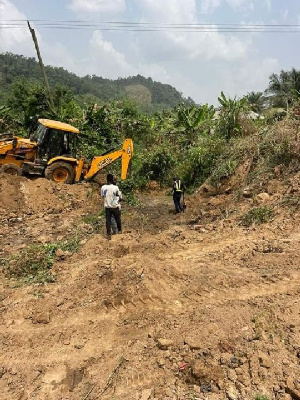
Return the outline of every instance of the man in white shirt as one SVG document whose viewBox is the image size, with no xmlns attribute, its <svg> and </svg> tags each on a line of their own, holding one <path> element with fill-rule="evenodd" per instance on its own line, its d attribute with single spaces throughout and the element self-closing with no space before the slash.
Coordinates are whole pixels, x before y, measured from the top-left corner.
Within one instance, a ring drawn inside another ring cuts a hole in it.
<svg viewBox="0 0 300 400">
<path fill-rule="evenodd" d="M 114 185 L 114 178 L 112 174 L 107 174 L 107 183 L 101 187 L 101 194 L 104 198 L 104 204 L 106 220 L 106 225 L 107 237 L 110 241 L 111 237 L 111 230 L 112 226 L 111 225 L 112 217 L 114 217 L 117 225 L 118 233 L 122 233 L 121 214 L 121 206 L 120 208 L 121 193 L 117 185 Z"/>
<path fill-rule="evenodd" d="M 114 216 L 112 216 L 111 220 L 111 224 L 112 232 L 113 234 L 117 234 L 118 232 L 116 221 Z M 118 207 L 121 211 L 121 208 L 122 194 L 120 190 L 119 191 L 118 203 Z M 118 186 L 117 185 L 116 182 L 114 180 L 114 185 Z"/>
</svg>

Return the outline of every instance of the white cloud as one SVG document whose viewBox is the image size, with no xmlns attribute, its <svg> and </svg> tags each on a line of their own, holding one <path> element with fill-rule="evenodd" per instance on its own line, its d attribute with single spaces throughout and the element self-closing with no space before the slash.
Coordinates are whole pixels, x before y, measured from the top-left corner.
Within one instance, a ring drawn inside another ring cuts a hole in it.
<svg viewBox="0 0 300 400">
<path fill-rule="evenodd" d="M 278 69 L 279 63 L 277 59 L 267 57 L 261 60 L 249 60 L 239 66 L 238 70 L 235 70 L 230 81 L 231 88 L 231 92 L 235 91 L 235 93 L 239 94 L 246 94 L 245 92 L 262 90 L 261 88 L 267 89 L 266 88 L 269 80 L 269 76 L 276 70 Z M 241 93 L 241 87 L 244 92 Z"/>
<path fill-rule="evenodd" d="M 21 13 L 13 3 L 9 0 L 0 0 L 0 20 L 1 24 L 0 31 L 0 52 L 8 51 L 12 52 L 16 52 L 21 51 L 21 54 L 24 54 L 24 50 L 29 52 L 30 46 L 34 46 L 33 45 L 27 24 L 25 22 L 19 23 L 18 21 L 18 26 L 13 27 L 9 21 L 15 20 L 15 25 L 17 22 L 16 20 L 26 20 L 25 14 Z"/>
<path fill-rule="evenodd" d="M 247 7 L 252 9 L 253 7 L 253 3 L 248 0 L 226 0 L 227 3 L 233 8 L 239 8 L 247 6 Z"/>
<path fill-rule="evenodd" d="M 126 7 L 125 0 L 71 0 L 71 4 L 68 7 L 74 11 L 80 13 L 80 12 L 93 13 L 120 13 L 124 11 Z"/>
<path fill-rule="evenodd" d="M 256 4 L 260 5 L 262 2 L 261 0 L 251 0 L 253 1 L 245 0 L 221 0 L 226 2 L 231 8 L 241 10 L 245 12 L 254 12 L 255 10 Z M 264 3 L 268 11 L 272 10 L 271 9 L 272 4 L 272 0 L 264 0 Z"/>
<path fill-rule="evenodd" d="M 289 9 L 285 9 L 282 13 L 282 17 L 283 21 L 286 21 L 288 19 L 289 13 Z"/>
<path fill-rule="evenodd" d="M 137 38 L 141 54 L 145 57 L 156 57 L 158 61 L 160 56 L 161 60 L 168 58 L 174 60 L 184 57 L 188 60 L 193 59 L 223 59 L 231 61 L 243 58 L 251 41 L 243 36 L 237 37 L 231 35 L 227 35 L 217 32 L 196 32 L 172 31 L 169 30 L 164 32 L 150 33 L 147 37 L 141 36 Z M 192 24 L 199 23 L 197 17 L 196 0 L 164 0 L 164 9 L 162 9 L 160 0 L 136 0 L 142 10 L 143 18 L 143 22 L 156 22 L 161 21 L 179 24 Z M 206 28 L 218 28 L 212 25 Z M 211 1 L 210 5 L 214 4 Z"/>
<path fill-rule="evenodd" d="M 204 13 L 211 13 L 215 11 L 221 4 L 220 0 L 202 0 L 201 5 L 201 12 Z"/>
<path fill-rule="evenodd" d="M 96 69 L 97 73 L 101 76 L 114 79 L 118 77 L 125 77 L 129 75 L 135 74 L 138 72 L 127 62 L 124 54 L 115 49 L 112 43 L 104 39 L 102 33 L 98 31 L 95 31 L 90 41 L 90 55 L 89 53 L 90 62 L 85 65 L 89 72 L 90 73 Z"/>
<path fill-rule="evenodd" d="M 271 10 L 272 0 L 265 0 L 268 11 L 270 11 Z"/>
<path fill-rule="evenodd" d="M 190 23 L 197 22 L 196 17 L 196 0 L 163 0 L 163 4 L 161 0 L 135 0 L 138 7 L 140 7 L 142 11 L 144 16 L 144 20 L 155 22 L 178 23 Z"/>
</svg>

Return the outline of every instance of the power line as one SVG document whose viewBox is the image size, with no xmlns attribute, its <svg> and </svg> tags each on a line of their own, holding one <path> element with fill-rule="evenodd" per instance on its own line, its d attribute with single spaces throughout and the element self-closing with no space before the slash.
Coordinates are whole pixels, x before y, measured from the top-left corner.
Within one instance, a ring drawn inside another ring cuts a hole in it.
<svg viewBox="0 0 300 400">
<path fill-rule="evenodd" d="M 183 23 L 179 24 L 175 23 L 136 22 L 122 21 L 103 21 L 99 22 L 88 20 L 33 20 L 34 24 L 40 29 L 84 30 L 114 31 L 143 32 L 156 32 L 205 33 L 215 32 L 228 33 L 240 33 L 244 32 L 249 33 L 296 33 L 300 32 L 300 25 L 296 24 L 215 24 Z M 26 26 L 27 22 L 24 20 L 2 20 L 0 23 L 0 29 L 19 29 Z"/>
<path fill-rule="evenodd" d="M 181 23 L 159 22 L 143 22 L 121 21 L 100 21 L 98 22 L 94 20 L 29 20 L 32 22 L 51 23 L 58 24 L 65 23 L 78 24 L 82 23 L 93 24 L 97 23 L 100 24 L 118 24 L 141 25 L 152 25 L 185 26 L 251 26 L 249 27 L 258 26 L 270 26 L 276 27 L 280 26 L 289 27 L 300 27 L 300 24 L 246 24 L 228 23 L 224 24 L 210 23 Z M 27 24 L 27 20 L 12 19 L 10 20 L 3 20 L 0 22 L 15 22 Z"/>
</svg>

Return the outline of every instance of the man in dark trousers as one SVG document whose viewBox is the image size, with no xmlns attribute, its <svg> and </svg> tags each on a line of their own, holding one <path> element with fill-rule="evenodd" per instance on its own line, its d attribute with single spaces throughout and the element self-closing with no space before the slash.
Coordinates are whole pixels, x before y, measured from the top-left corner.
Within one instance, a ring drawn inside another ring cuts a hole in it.
<svg viewBox="0 0 300 400">
<path fill-rule="evenodd" d="M 176 213 L 179 213 L 184 211 L 184 209 L 180 202 L 181 198 L 181 196 L 184 192 L 186 188 L 183 182 L 178 178 L 173 178 L 173 185 L 172 189 L 173 193 L 173 199 Z"/>
<path fill-rule="evenodd" d="M 111 237 L 111 227 L 112 229 L 111 223 L 112 217 L 114 217 L 117 225 L 118 233 L 122 233 L 121 214 L 120 203 L 121 193 L 117 185 L 114 184 L 114 178 L 112 174 L 107 174 L 107 184 L 103 185 L 101 189 L 101 194 L 104 198 L 104 204 L 106 220 L 106 227 L 107 237 L 110 241 Z"/>
</svg>

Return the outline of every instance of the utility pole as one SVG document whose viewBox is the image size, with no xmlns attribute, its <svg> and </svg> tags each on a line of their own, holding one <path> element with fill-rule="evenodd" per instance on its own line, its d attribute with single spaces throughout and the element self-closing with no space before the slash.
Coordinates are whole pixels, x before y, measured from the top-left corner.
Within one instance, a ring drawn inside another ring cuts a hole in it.
<svg viewBox="0 0 300 400">
<path fill-rule="evenodd" d="M 52 109 L 54 110 L 54 105 L 49 84 L 44 66 L 40 52 L 38 43 L 37 38 L 35 34 L 35 30 L 32 28 L 31 27 L 29 21 L 27 21 L 28 26 L 34 43 L 38 58 L 40 67 L 41 69 L 45 85 L 48 92 L 49 102 Z"/>
</svg>

